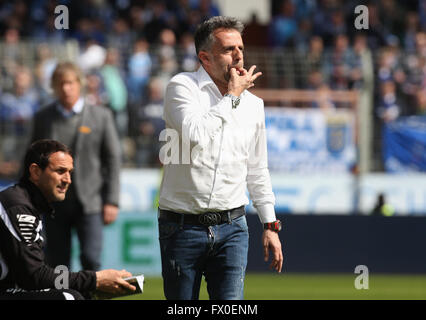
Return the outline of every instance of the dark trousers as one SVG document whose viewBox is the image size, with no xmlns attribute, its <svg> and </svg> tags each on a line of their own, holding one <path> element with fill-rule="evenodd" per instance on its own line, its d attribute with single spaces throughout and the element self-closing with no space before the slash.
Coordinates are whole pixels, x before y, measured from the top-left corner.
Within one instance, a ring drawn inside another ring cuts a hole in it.
<svg viewBox="0 0 426 320">
<path fill-rule="evenodd" d="M 101 256 L 103 237 L 103 219 L 101 213 L 93 214 L 85 214 L 82 206 L 73 193 L 73 189 L 67 192 L 67 199 L 61 202 L 55 203 L 55 213 L 54 217 L 46 216 L 44 221 L 46 233 L 46 258 L 47 262 L 51 267 L 55 267 L 59 265 L 65 265 L 70 269 L 71 261 L 72 229 L 76 230 L 80 246 L 80 262 L 84 270 L 100 270 L 101 266 Z"/>
</svg>

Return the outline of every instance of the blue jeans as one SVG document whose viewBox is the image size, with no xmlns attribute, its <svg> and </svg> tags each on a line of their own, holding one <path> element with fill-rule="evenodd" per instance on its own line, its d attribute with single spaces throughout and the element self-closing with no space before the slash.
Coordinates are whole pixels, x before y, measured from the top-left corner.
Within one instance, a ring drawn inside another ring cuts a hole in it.
<svg viewBox="0 0 426 320">
<path fill-rule="evenodd" d="M 247 261 L 249 237 L 246 216 L 241 216 L 230 223 L 226 223 L 209 227 L 185 224 L 180 224 L 159 219 L 159 236 L 161 252 L 163 284 L 165 297 L 169 300 L 198 300 L 201 281 L 204 274 L 207 284 L 207 290 L 211 300 L 239 300 L 243 299 L 244 280 Z"/>
</svg>

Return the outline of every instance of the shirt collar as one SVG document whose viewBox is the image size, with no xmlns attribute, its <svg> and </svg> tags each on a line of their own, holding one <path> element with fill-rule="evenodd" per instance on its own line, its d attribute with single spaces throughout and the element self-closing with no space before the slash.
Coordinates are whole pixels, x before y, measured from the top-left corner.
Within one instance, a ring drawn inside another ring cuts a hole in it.
<svg viewBox="0 0 426 320">
<path fill-rule="evenodd" d="M 208 85 L 212 85 L 212 83 L 215 87 L 216 85 L 213 81 L 210 76 L 205 70 L 203 67 L 204 66 L 200 66 L 197 72 L 197 75 L 199 87 L 201 90 L 204 86 Z"/>
<path fill-rule="evenodd" d="M 84 100 L 81 96 L 73 106 L 70 111 L 66 109 L 65 108 L 62 104 L 59 103 L 57 106 L 61 114 L 65 117 L 69 117 L 75 114 L 78 114 L 82 112 L 84 105 Z"/>
<path fill-rule="evenodd" d="M 21 178 L 17 185 L 19 185 L 27 190 L 29 195 L 31 199 L 31 202 L 37 210 L 41 213 L 49 214 L 50 215 L 54 215 L 54 210 L 53 206 L 49 203 L 42 193 L 40 189 L 29 180 L 26 178 Z"/>
</svg>

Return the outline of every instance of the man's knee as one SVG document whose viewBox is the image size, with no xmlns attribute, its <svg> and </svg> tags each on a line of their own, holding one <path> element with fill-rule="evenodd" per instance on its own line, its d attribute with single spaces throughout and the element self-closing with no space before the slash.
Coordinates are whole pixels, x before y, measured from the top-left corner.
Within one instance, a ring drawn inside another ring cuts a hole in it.
<svg viewBox="0 0 426 320">
<path fill-rule="evenodd" d="M 62 290 L 62 293 L 66 301 L 67 300 L 85 300 L 85 299 L 81 293 L 75 290 L 71 289 L 65 289 L 67 290 Z"/>
</svg>

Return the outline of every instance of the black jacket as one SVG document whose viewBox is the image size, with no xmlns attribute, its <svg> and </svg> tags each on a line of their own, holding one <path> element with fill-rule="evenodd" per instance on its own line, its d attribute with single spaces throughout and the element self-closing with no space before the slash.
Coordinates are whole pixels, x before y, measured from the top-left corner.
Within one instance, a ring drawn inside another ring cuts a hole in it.
<svg viewBox="0 0 426 320">
<path fill-rule="evenodd" d="M 34 290 L 50 288 L 55 288 L 55 280 L 60 274 L 46 264 L 44 260 L 42 226 L 42 214 L 52 214 L 53 210 L 37 187 L 29 181 L 20 181 L 19 183 L 0 192 L 0 291 L 10 288 L 18 288 L 28 290 Z M 69 272 L 69 289 L 73 289 L 83 293 L 94 290 L 96 286 L 96 275 L 94 271 L 82 271 L 78 272 Z"/>
</svg>

